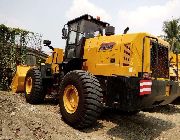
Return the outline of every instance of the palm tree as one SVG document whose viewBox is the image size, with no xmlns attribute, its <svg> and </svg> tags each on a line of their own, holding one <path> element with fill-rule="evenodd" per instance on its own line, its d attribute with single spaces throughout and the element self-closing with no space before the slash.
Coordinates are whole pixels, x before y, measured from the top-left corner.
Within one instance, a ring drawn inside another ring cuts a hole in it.
<svg viewBox="0 0 180 140">
<path fill-rule="evenodd" d="M 166 42 L 167 40 L 171 46 L 171 51 L 178 51 L 179 53 L 180 49 L 180 25 L 179 21 L 180 23 L 180 19 L 174 19 L 170 21 L 165 21 L 163 24 L 163 30 L 165 34 L 164 39 L 165 37 Z"/>
</svg>

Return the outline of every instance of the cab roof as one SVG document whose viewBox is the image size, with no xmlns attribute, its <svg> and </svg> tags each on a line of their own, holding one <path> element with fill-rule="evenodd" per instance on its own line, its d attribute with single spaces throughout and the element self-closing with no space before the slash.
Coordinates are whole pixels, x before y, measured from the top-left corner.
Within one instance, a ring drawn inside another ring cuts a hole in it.
<svg viewBox="0 0 180 140">
<path fill-rule="evenodd" d="M 85 20 L 93 22 L 104 27 L 111 25 L 109 23 L 98 20 L 92 16 L 87 14 L 86 14 L 84 15 L 83 15 L 72 20 L 68 21 L 67 25 L 68 25 L 79 22 L 80 21 Z"/>
</svg>

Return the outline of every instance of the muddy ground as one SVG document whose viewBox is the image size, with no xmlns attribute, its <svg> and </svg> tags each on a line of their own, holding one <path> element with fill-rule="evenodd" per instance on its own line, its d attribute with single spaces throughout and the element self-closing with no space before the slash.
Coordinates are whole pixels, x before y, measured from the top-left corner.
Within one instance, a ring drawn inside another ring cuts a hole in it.
<svg viewBox="0 0 180 140">
<path fill-rule="evenodd" d="M 102 115 L 99 119 L 97 124 L 91 128 L 80 131 L 76 130 L 72 128 L 66 124 L 61 120 L 61 116 L 59 112 L 59 107 L 57 103 L 50 99 L 46 100 L 44 104 L 40 105 L 31 105 L 25 102 L 25 100 L 22 94 L 13 94 L 9 92 L 4 92 L 0 91 L 0 140 L 16 139 L 25 140 L 117 140 L 122 139 L 129 140 L 127 139 L 138 140 L 144 139 L 146 140 L 159 139 L 176 140 L 180 139 L 180 105 L 169 105 L 152 109 L 145 112 L 141 112 L 134 116 L 126 116 L 117 113 L 111 110 L 105 110 Z"/>
</svg>

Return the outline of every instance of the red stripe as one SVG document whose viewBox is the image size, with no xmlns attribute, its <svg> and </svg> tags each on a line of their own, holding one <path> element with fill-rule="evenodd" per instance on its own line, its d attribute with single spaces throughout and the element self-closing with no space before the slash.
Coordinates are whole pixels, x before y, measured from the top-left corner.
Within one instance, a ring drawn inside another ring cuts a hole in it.
<svg viewBox="0 0 180 140">
<path fill-rule="evenodd" d="M 141 94 L 139 95 L 146 95 L 151 94 L 151 91 L 144 91 L 139 93 Z"/>
<path fill-rule="evenodd" d="M 151 91 L 144 91 L 144 94 L 151 94 Z"/>
<path fill-rule="evenodd" d="M 140 83 L 147 82 L 152 82 L 152 80 L 140 80 Z"/>
<path fill-rule="evenodd" d="M 141 88 L 139 89 L 147 88 L 151 88 L 151 85 L 144 85 L 139 87 Z"/>
</svg>

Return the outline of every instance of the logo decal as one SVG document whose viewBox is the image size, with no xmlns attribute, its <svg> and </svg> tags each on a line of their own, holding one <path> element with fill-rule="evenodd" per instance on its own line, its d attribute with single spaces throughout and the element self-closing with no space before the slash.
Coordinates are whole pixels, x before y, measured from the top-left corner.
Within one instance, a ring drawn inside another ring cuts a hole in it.
<svg viewBox="0 0 180 140">
<path fill-rule="evenodd" d="M 105 50 L 109 50 L 113 48 L 115 44 L 114 42 L 109 42 L 111 43 L 102 43 L 99 49 L 101 51 Z"/>
</svg>

